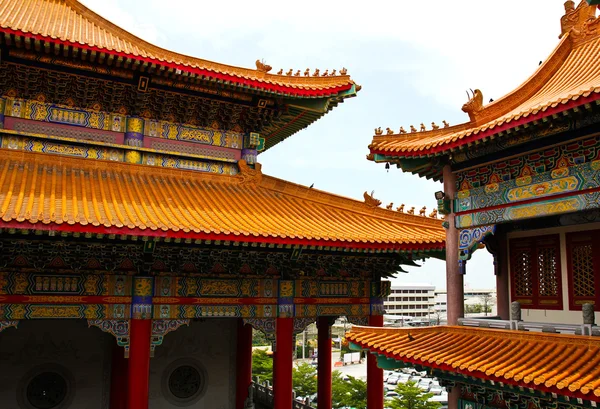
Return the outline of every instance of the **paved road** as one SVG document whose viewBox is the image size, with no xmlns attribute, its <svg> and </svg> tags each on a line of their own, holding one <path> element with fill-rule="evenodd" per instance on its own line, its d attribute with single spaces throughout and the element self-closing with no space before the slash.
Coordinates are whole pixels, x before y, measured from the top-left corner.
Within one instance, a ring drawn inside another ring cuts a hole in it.
<svg viewBox="0 0 600 409">
<path fill-rule="evenodd" d="M 338 367 L 334 366 L 339 359 L 340 354 L 339 351 L 334 351 L 332 354 L 332 369 L 333 371 L 337 370 L 343 373 L 356 378 L 360 378 L 366 381 L 366 359 L 363 360 L 363 363 L 359 364 L 351 364 L 343 366 Z M 305 359 L 304 362 L 310 363 L 312 359 Z M 299 360 L 296 362 L 300 362 L 303 360 Z"/>
</svg>

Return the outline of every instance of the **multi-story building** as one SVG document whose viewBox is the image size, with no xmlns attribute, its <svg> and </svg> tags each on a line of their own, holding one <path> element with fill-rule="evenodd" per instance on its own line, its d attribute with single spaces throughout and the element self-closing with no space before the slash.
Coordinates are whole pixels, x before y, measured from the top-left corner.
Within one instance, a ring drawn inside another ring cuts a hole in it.
<svg viewBox="0 0 600 409">
<path fill-rule="evenodd" d="M 482 313 L 485 314 L 486 305 L 487 307 L 488 315 L 496 315 L 496 289 L 464 289 L 464 304 L 466 309 L 476 309 L 477 306 L 481 306 Z M 447 311 L 447 290 L 435 290 L 435 304 L 433 308 L 436 314 L 444 315 Z"/>
<path fill-rule="evenodd" d="M 427 284 L 402 284 L 398 285 L 392 285 L 390 294 L 384 301 L 384 307 L 387 315 L 394 315 L 413 318 L 416 317 L 428 317 L 433 311 L 435 304 L 435 286 Z"/>
</svg>

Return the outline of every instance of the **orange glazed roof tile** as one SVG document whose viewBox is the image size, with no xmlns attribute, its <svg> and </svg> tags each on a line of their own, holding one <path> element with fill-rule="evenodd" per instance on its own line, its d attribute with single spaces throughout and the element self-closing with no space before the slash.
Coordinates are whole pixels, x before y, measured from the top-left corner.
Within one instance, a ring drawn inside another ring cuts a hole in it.
<svg viewBox="0 0 600 409">
<path fill-rule="evenodd" d="M 173 68 L 214 79 L 232 82 L 244 87 L 253 87 L 269 91 L 298 96 L 327 96 L 350 90 L 355 83 L 346 75 L 328 76 L 312 76 L 274 75 L 263 71 L 236 67 L 187 56 L 163 49 L 147 42 L 135 36 L 106 20 L 75 0 L 0 0 L 0 32 L 53 43 L 57 43 L 104 52 Z"/>
<path fill-rule="evenodd" d="M 223 240 L 398 250 L 439 250 L 444 248 L 445 233 L 440 220 L 370 207 L 364 203 L 295 184 L 265 175 L 242 164 L 240 175 L 229 176 L 128 164 L 12 151 L 0 148 L 0 228 L 58 230 L 215 240 Z"/>
<path fill-rule="evenodd" d="M 511 93 L 483 107 L 472 114 L 470 121 L 462 124 L 428 131 L 385 135 L 378 130 L 369 147 L 371 153 L 387 156 L 416 157 L 439 155 L 472 143 L 478 143 L 504 130 L 600 99 L 600 19 L 594 17 L 596 6 L 588 6 L 584 0 L 573 13 L 580 21 L 567 31 L 558 45 L 551 55 L 529 79 Z"/>
<path fill-rule="evenodd" d="M 346 336 L 349 341 L 371 351 L 395 360 L 416 364 L 462 374 L 472 377 L 521 386 L 589 400 L 600 401 L 600 337 L 576 336 L 557 334 L 450 326 L 415 328 L 379 328 L 355 326 Z"/>
</svg>

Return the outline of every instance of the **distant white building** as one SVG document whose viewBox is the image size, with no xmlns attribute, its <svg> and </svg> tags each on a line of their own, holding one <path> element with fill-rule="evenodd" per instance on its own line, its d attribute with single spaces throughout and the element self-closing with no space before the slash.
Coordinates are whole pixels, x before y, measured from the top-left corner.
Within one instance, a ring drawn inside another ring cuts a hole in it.
<svg viewBox="0 0 600 409">
<path fill-rule="evenodd" d="M 487 315 L 496 315 L 496 289 L 470 289 L 464 288 L 464 298 L 465 306 L 483 305 L 486 298 L 489 307 L 491 307 L 491 311 Z M 447 309 L 447 290 L 435 290 L 435 304 L 434 309 L 437 313 L 446 315 Z"/>
<path fill-rule="evenodd" d="M 427 319 L 433 311 L 435 304 L 435 286 L 427 284 L 392 284 L 390 296 L 384 300 L 385 316 L 397 316 L 417 318 L 423 318 Z"/>
</svg>

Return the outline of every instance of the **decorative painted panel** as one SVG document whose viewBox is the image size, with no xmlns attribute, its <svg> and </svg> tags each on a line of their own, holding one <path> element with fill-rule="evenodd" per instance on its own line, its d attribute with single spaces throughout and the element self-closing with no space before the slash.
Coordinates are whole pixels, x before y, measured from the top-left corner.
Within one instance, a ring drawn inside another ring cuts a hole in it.
<svg viewBox="0 0 600 409">
<path fill-rule="evenodd" d="M 534 175 L 528 175 L 504 182 L 492 183 L 480 188 L 458 191 L 454 209 L 459 212 L 478 210 L 508 204 L 515 204 L 521 201 L 597 188 L 600 187 L 600 160 L 595 160 L 578 165 L 558 168 L 547 172 Z"/>
<path fill-rule="evenodd" d="M 523 177 L 531 177 L 560 168 L 578 165 L 600 159 L 600 136 L 583 140 L 573 141 L 561 146 L 549 148 L 545 150 L 531 153 L 520 157 L 512 158 L 476 168 L 457 173 L 457 187 L 459 191 L 481 188 L 489 184 L 495 184 Z"/>
<path fill-rule="evenodd" d="M 296 297 L 369 297 L 367 283 L 362 281 L 343 281 L 345 282 L 332 281 L 300 280 L 296 286 Z"/>
<path fill-rule="evenodd" d="M 562 309 L 562 292 L 560 266 L 560 247 L 558 234 L 514 239 L 510 239 L 511 300 L 520 302 L 525 309 Z"/>
<path fill-rule="evenodd" d="M 179 297 L 267 297 L 265 298 L 277 297 L 277 280 L 267 279 L 209 279 L 191 276 L 187 277 L 181 276 L 161 276 L 156 279 L 155 290 L 155 296 L 162 297 L 174 296 Z"/>
<path fill-rule="evenodd" d="M 0 295 L 30 295 L 47 294 L 66 295 L 65 299 L 69 299 L 69 296 L 77 295 L 94 296 L 127 296 L 131 294 L 131 276 L 121 275 L 86 274 L 60 274 L 38 273 L 6 272 L 0 272 Z M 86 297 L 78 297 L 79 300 Z M 58 264 L 60 260 L 54 261 Z M 28 299 L 36 299 L 32 297 Z"/>
<path fill-rule="evenodd" d="M 459 228 L 467 228 L 477 226 L 507 222 L 545 216 L 558 215 L 566 213 L 596 209 L 600 208 L 600 192 L 596 191 L 589 191 L 587 192 L 578 194 L 571 196 L 539 202 L 530 203 L 518 205 L 468 214 L 464 214 L 456 216 L 456 226 Z"/>
<path fill-rule="evenodd" d="M 583 304 L 588 303 L 595 304 L 596 311 L 600 302 L 600 230 L 591 230 L 587 231 L 575 232 L 566 234 L 568 276 L 569 294 L 569 309 L 574 310 L 581 310 Z"/>
<path fill-rule="evenodd" d="M 229 163 L 225 163 L 217 161 L 205 161 L 189 159 L 166 155 L 151 153 L 143 153 L 142 164 L 153 166 L 159 166 L 163 167 L 215 173 L 221 174 L 236 175 L 239 170 L 237 164 Z"/>
<path fill-rule="evenodd" d="M 190 125 L 178 124 L 164 121 L 151 120 L 147 119 L 144 127 L 146 136 L 175 140 L 193 142 L 237 149 L 242 149 L 244 134 L 240 132 L 228 131 L 217 129 L 211 129 Z"/>
<path fill-rule="evenodd" d="M 96 146 L 73 145 L 73 144 L 50 141 L 47 140 L 15 135 L 5 135 L 0 138 L 0 145 L 2 148 L 32 152 L 71 156 L 83 158 L 108 160 L 115 161 L 124 161 L 124 151 L 119 149 Z"/>
<path fill-rule="evenodd" d="M 74 108 L 62 105 L 51 104 L 42 102 L 12 98 L 6 98 L 4 114 L 8 116 L 46 122 L 71 125 L 96 129 L 107 130 L 118 132 L 125 132 L 125 115 L 113 114 L 79 108 Z"/>
</svg>

